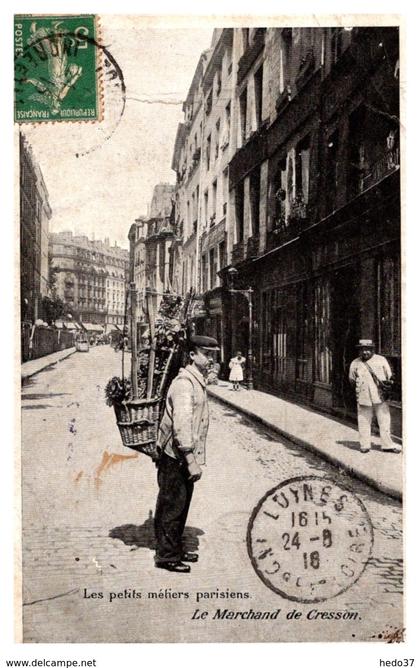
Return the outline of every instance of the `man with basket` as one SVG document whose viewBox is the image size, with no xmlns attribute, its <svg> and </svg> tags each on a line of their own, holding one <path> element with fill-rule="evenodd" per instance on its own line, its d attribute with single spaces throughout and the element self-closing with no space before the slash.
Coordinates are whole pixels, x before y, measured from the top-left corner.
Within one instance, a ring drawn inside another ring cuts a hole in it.
<svg viewBox="0 0 420 668">
<path fill-rule="evenodd" d="M 155 560 L 156 567 L 175 572 L 190 573 L 190 566 L 186 562 L 197 562 L 198 555 L 183 551 L 182 537 L 195 484 L 202 476 L 201 465 L 205 463 L 205 448 L 209 419 L 205 374 L 211 358 L 210 353 L 219 350 L 217 341 L 211 337 L 192 335 L 188 343 L 188 365 L 181 369 L 169 388 L 166 398 L 164 411 L 159 430 L 158 443 L 161 453 L 158 468 L 158 480 L 159 490 L 155 514 L 156 553 Z"/>
<path fill-rule="evenodd" d="M 393 382 L 391 369 L 385 357 L 374 353 L 374 345 L 372 339 L 360 339 L 358 346 L 359 356 L 351 363 L 349 371 L 349 379 L 356 392 L 358 416 L 358 422 L 360 446 L 360 452 L 367 453 L 371 450 L 371 425 L 374 412 L 375 413 L 380 431 L 381 445 L 381 450 L 391 452 L 401 452 L 401 446 L 393 443 L 390 432 L 391 422 L 388 400 L 391 394 Z"/>
</svg>

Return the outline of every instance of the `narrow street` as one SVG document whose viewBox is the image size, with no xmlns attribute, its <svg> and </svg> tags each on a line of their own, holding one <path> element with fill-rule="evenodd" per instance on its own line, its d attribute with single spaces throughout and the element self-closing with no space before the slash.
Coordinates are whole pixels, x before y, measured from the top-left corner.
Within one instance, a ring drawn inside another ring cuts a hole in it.
<svg viewBox="0 0 420 668">
<path fill-rule="evenodd" d="M 26 381 L 22 389 L 23 597 L 24 642 L 142 642 L 175 640 L 196 642 L 233 641 L 330 641 L 374 640 L 403 627 L 402 505 L 347 475 L 308 452 L 273 435 L 218 402 L 212 401 L 206 465 L 202 480 L 197 483 L 187 525 L 187 546 L 198 551 L 199 561 L 187 576 L 155 569 L 153 559 L 153 516 L 157 489 L 155 468 L 150 459 L 122 447 L 112 408 L 105 405 L 104 388 L 109 377 L 121 374 L 121 354 L 106 346 L 91 348 L 90 353 L 77 353 Z M 291 477 L 311 475 L 330 477 L 349 487 L 365 505 L 374 527 L 373 553 L 361 578 L 344 593 L 320 604 L 300 604 L 281 597 L 263 584 L 254 571 L 247 552 L 246 539 L 247 525 L 253 509 L 267 491 Z M 252 622 L 242 619 L 210 619 L 217 609 L 282 611 L 277 619 Z M 357 620 L 305 619 L 308 610 L 358 612 Z M 302 619 L 285 622 L 287 611 L 301 610 Z M 208 620 L 192 619 L 196 609 L 209 611 Z M 169 615 L 179 621 L 174 629 L 169 623 Z M 249 594 L 244 598 L 227 595 L 240 592 Z"/>
</svg>

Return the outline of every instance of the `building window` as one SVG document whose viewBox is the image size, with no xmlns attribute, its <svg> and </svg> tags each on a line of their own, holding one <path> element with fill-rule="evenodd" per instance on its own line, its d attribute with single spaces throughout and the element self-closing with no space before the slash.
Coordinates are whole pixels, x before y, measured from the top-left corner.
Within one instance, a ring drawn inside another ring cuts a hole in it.
<svg viewBox="0 0 420 668">
<path fill-rule="evenodd" d="M 220 130 L 220 119 L 218 119 L 218 120 L 215 127 L 215 160 L 217 160 L 219 153 Z"/>
<path fill-rule="evenodd" d="M 221 75 L 221 71 L 219 70 L 217 70 L 215 77 L 215 86 L 216 96 L 218 97 L 221 91 L 222 84 Z"/>
<path fill-rule="evenodd" d="M 263 90 L 263 65 L 257 70 L 254 76 L 255 107 L 256 117 L 256 124 L 257 130 L 261 125 L 262 120 Z"/>
<path fill-rule="evenodd" d="M 213 210 L 210 222 L 210 224 L 214 224 L 216 220 L 217 206 L 217 179 L 215 179 L 212 185 L 212 202 Z"/>
<path fill-rule="evenodd" d="M 315 381 L 328 385 L 331 385 L 332 355 L 330 341 L 330 334 L 331 324 L 330 320 L 331 306 L 330 284 L 328 278 L 320 278 L 315 285 L 314 304 L 315 355 Z"/>
<path fill-rule="evenodd" d="M 241 143 L 244 144 L 246 139 L 247 125 L 247 89 L 246 87 L 240 96 L 239 101 L 240 125 L 240 131 Z"/>
<path fill-rule="evenodd" d="M 290 69 L 292 46 L 292 33 L 291 29 L 283 29 L 280 54 L 280 93 L 282 93 L 290 87 Z"/>
<path fill-rule="evenodd" d="M 308 134 L 303 140 L 299 142 L 296 148 L 296 171 L 295 176 L 296 198 L 306 203 L 308 202 L 309 190 L 309 175 L 310 153 L 310 138 Z"/>
<path fill-rule="evenodd" d="M 223 172 L 223 216 L 227 216 L 227 204 L 229 192 L 229 175 L 228 168 L 226 168 Z"/>
<path fill-rule="evenodd" d="M 206 292 L 208 289 L 208 271 L 207 254 L 203 254 L 202 257 L 202 292 Z"/>
<path fill-rule="evenodd" d="M 244 236 L 244 182 L 242 181 L 238 185 L 235 190 L 235 198 L 236 220 L 236 237 L 237 243 L 243 242 Z"/>
<path fill-rule="evenodd" d="M 219 270 L 223 268 L 226 264 L 226 246 L 225 241 L 223 241 L 219 243 Z"/>
<path fill-rule="evenodd" d="M 205 109 L 206 115 L 208 115 L 211 113 L 213 102 L 213 93 L 211 88 L 210 91 L 208 95 L 206 100 Z"/>
<path fill-rule="evenodd" d="M 336 63 L 342 55 L 343 51 L 343 44 L 344 28 L 331 28 L 331 62 Z"/>
<path fill-rule="evenodd" d="M 327 140 L 326 181 L 326 195 L 328 211 L 330 211 L 336 208 L 338 189 L 338 162 L 339 140 L 339 134 L 337 129 Z"/>
<path fill-rule="evenodd" d="M 204 223 L 206 227 L 208 223 L 208 212 L 209 214 L 208 207 L 208 191 L 205 191 L 204 196 Z"/>
<path fill-rule="evenodd" d="M 213 249 L 215 248 L 211 249 L 209 253 L 210 275 L 210 289 L 213 289 L 217 284 L 217 259 L 215 249 Z"/>
<path fill-rule="evenodd" d="M 207 137 L 206 144 L 206 165 L 208 171 L 210 169 L 211 151 L 211 134 Z"/>
<path fill-rule="evenodd" d="M 251 173 L 250 182 L 250 192 L 251 214 L 252 236 L 258 236 L 259 232 L 260 224 L 260 178 L 261 168 L 259 167 Z"/>
<path fill-rule="evenodd" d="M 231 103 L 226 104 L 224 116 L 223 135 L 221 141 L 221 147 L 223 151 L 229 144 L 230 139 L 231 117 Z"/>
<path fill-rule="evenodd" d="M 286 222 L 286 208 L 287 186 L 287 162 L 286 158 L 279 161 L 276 172 L 274 198 L 274 215 L 273 228 L 280 228 L 285 226 Z"/>
</svg>

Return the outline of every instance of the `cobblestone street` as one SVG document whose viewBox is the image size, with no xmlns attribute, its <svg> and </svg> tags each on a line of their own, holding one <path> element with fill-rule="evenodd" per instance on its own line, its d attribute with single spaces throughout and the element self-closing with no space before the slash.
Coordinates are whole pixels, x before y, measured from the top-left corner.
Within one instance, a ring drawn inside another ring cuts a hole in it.
<svg viewBox="0 0 420 668">
<path fill-rule="evenodd" d="M 22 393 L 23 585 L 24 642 L 149 642 L 153 640 L 204 641 L 322 641 L 379 640 L 403 627 L 402 505 L 300 448 L 272 434 L 212 399 L 206 466 L 201 481 L 197 483 L 187 525 L 187 548 L 198 551 L 199 559 L 188 575 L 170 573 L 154 568 L 153 516 L 157 489 L 155 468 L 150 459 L 122 447 L 112 409 L 105 405 L 104 388 L 109 377 L 121 374 L 121 357 L 107 346 L 92 348 L 88 354 L 77 353 L 25 382 Z M 365 505 L 374 527 L 373 553 L 361 578 L 343 594 L 319 604 L 302 604 L 280 597 L 259 580 L 249 559 L 246 543 L 247 524 L 253 509 L 266 492 L 287 479 L 305 474 L 331 478 L 351 489 Z M 278 618 L 253 622 L 243 619 L 211 619 L 217 609 L 281 611 Z M 305 619 L 309 610 L 358 612 L 357 619 Z M 303 619 L 286 621 L 287 612 L 301 610 Z M 197 609 L 209 612 L 208 619 L 191 619 Z M 170 614 L 179 621 L 174 629 L 169 623 Z M 235 593 L 248 593 L 246 598 L 228 596 Z"/>
</svg>

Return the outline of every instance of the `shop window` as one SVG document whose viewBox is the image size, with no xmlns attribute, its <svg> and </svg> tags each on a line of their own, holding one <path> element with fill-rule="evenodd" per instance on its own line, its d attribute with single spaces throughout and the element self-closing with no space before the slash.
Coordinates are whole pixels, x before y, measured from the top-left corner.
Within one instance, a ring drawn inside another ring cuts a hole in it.
<svg viewBox="0 0 420 668">
<path fill-rule="evenodd" d="M 315 354 L 315 381 L 328 385 L 331 385 L 332 353 L 330 345 L 330 336 L 331 322 L 330 318 L 331 310 L 331 303 L 330 286 L 328 278 L 323 278 L 318 280 L 315 285 L 314 304 Z"/>
<path fill-rule="evenodd" d="M 401 309 L 400 286 L 400 265 L 399 258 L 393 257 L 382 258 L 378 263 L 377 270 L 378 291 L 379 295 L 378 306 L 378 349 L 380 353 L 386 356 L 399 356 L 401 353 L 401 331 L 400 327 Z"/>
<path fill-rule="evenodd" d="M 296 352 L 296 379 L 303 381 L 308 381 L 307 373 L 308 369 L 308 361 L 306 351 L 306 342 L 308 331 L 308 316 L 309 312 L 308 301 L 308 295 L 307 284 L 305 283 L 299 285 L 297 291 L 297 309 Z"/>
<path fill-rule="evenodd" d="M 272 343 L 274 368 L 273 369 L 275 375 L 279 378 L 286 378 L 287 362 L 287 320 L 286 309 L 283 307 L 277 307 L 273 314 L 273 320 Z"/>
</svg>

